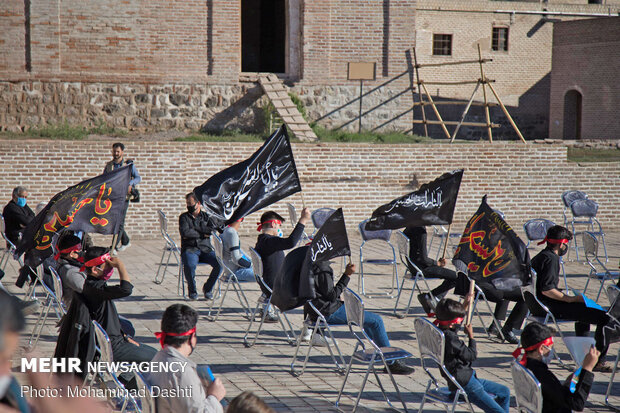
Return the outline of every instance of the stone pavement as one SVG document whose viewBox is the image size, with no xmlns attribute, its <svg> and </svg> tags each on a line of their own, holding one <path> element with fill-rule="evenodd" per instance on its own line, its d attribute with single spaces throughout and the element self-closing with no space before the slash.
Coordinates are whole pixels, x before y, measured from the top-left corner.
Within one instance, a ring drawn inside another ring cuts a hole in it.
<svg viewBox="0 0 620 413">
<path fill-rule="evenodd" d="M 243 343 L 243 336 L 248 324 L 235 294 L 229 294 L 225 299 L 223 312 L 216 322 L 207 321 L 208 302 L 203 299 L 193 302 L 185 301 L 177 295 L 177 267 L 173 266 L 161 285 L 154 284 L 153 279 L 158 267 L 163 245 L 163 240 L 132 241 L 132 247 L 120 254 L 130 273 L 135 286 L 133 295 L 117 303 L 118 312 L 134 321 L 139 342 L 159 347 L 153 333 L 160 330 L 160 320 L 163 310 L 173 303 L 184 302 L 196 308 L 201 315 L 198 327 L 199 343 L 192 357 L 196 362 L 210 364 L 215 375 L 225 381 L 228 401 L 246 389 L 263 397 L 276 411 L 315 412 L 335 411 L 334 404 L 344 377 L 334 371 L 327 351 L 323 348 L 314 349 L 305 373 L 300 377 L 290 375 L 290 364 L 295 349 L 285 341 L 285 337 L 278 324 L 264 324 L 261 336 L 254 347 L 246 348 Z M 395 376 L 409 409 L 414 411 L 418 409 L 428 378 L 420 366 L 419 355 L 413 325 L 414 316 L 422 315 L 421 308 L 414 297 L 414 315 L 404 319 L 394 317 L 391 310 L 394 304 L 394 298 L 374 297 L 365 299 L 366 309 L 382 314 L 392 345 L 409 350 L 415 356 L 407 362 L 417 369 L 412 376 Z M 501 343 L 487 338 L 478 319 L 473 320 L 478 343 L 479 358 L 474 364 L 479 377 L 492 380 L 513 387 L 510 372 L 511 353 L 516 346 Z M 611 375 L 598 373 L 585 410 L 589 412 L 612 411 L 603 405 L 604 395 Z M 374 377 L 370 377 L 361 400 L 363 407 L 360 411 L 388 411 Z M 568 261 L 566 267 L 570 287 L 582 289 L 585 283 L 588 267 L 582 262 Z M 48 321 L 36 351 L 42 356 L 52 356 L 55 344 L 56 330 L 52 321 Z M 348 360 L 355 342 L 346 326 L 334 327 L 334 332 L 343 353 Z M 608 234 L 609 269 L 617 269 L 620 252 L 620 233 Z M 389 291 L 390 275 L 369 275 L 366 279 L 367 292 Z M 345 401 L 345 407 L 351 407 L 354 387 L 361 383 L 362 371 L 359 366 L 353 369 L 347 385 L 348 397 Z M 255 282 L 246 282 L 242 284 L 251 304 L 255 304 L 260 292 Z M 360 238 L 358 233 L 349 235 L 355 264 L 359 258 Z M 610 401 L 620 407 L 620 376 L 616 376 L 616 381 Z M 300 328 L 302 321 L 302 310 L 295 310 L 289 317 L 296 329 Z M 5 283 L 14 293 L 17 289 L 9 280 L 14 280 L 16 269 L 8 267 Z M 386 386 L 391 398 L 395 403 L 395 393 L 386 375 L 382 375 L 382 381 Z M 553 362 L 552 367 L 558 377 L 565 377 L 570 373 Z M 593 280 L 589 289 L 589 296 L 594 299 L 599 283 Z M 618 344 L 613 344 L 607 359 L 613 361 L 618 351 Z M 255 244 L 255 238 L 242 238 L 242 244 L 245 249 Z M 562 343 L 555 345 L 564 358 L 569 357 L 565 348 Z M 427 404 L 424 411 L 441 411 L 441 406 Z M 354 274 L 349 287 L 358 290 L 357 277 Z M 198 269 L 199 274 L 207 274 L 211 267 L 203 266 Z M 27 332 L 31 332 L 34 316 L 29 316 Z M 18 370 L 22 350 L 14 362 L 14 370 Z M 197 277 L 199 288 L 206 279 L 205 275 Z M 340 260 L 334 264 L 335 274 L 340 272 Z M 563 326 L 563 331 L 573 331 L 571 323 Z M 437 250 L 436 241 L 430 254 L 433 258 Z M 369 250 L 379 254 L 379 248 L 370 246 Z M 603 297 L 600 302 L 607 306 L 607 298 Z M 367 268 L 367 271 L 377 272 L 378 268 Z M 490 324 L 490 318 L 485 316 L 485 324 Z M 529 251 L 532 257 L 539 248 Z M 404 268 L 399 264 L 399 276 Z M 431 288 L 439 282 L 431 281 Z M 574 250 L 569 257 L 574 258 Z"/>
</svg>

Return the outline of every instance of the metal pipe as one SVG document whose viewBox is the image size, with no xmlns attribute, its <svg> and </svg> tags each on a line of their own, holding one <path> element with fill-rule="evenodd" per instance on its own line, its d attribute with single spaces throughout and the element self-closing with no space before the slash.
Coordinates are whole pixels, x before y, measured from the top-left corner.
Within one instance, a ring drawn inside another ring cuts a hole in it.
<svg viewBox="0 0 620 413">
<path fill-rule="evenodd" d="M 595 17 L 607 17 L 620 15 L 620 11 L 613 14 L 610 7 L 608 13 L 594 13 L 550 11 L 512 10 L 483 10 L 461 9 L 428 8 L 418 8 L 415 10 L 422 11 L 454 12 L 476 13 L 519 14 L 533 15 L 570 16 Z"/>
</svg>

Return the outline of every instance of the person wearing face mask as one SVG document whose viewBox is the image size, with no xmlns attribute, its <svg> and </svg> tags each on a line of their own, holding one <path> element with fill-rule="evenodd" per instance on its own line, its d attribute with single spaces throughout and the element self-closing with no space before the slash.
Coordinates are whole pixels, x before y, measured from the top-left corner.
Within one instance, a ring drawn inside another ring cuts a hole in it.
<svg viewBox="0 0 620 413">
<path fill-rule="evenodd" d="M 130 296 L 133 289 L 129 275 L 122 261 L 117 257 L 111 257 L 108 249 L 101 247 L 91 247 L 86 252 L 84 258 L 84 264 L 80 270 L 86 272 L 87 276 L 83 287 L 82 296 L 92 319 L 100 324 L 108 334 L 112 348 L 114 362 L 120 362 L 124 361 L 131 362 L 149 362 L 158 351 L 150 346 L 138 343 L 124 334 L 121 329 L 121 324 L 114 300 Z M 136 389 L 136 381 L 133 373 L 123 373 L 120 378 L 125 384 L 128 389 Z M 120 285 L 108 285 L 108 281 L 113 274 L 115 269 L 119 271 Z"/>
<path fill-rule="evenodd" d="M 197 370 L 197 364 L 189 358 L 197 345 L 197 334 L 196 327 L 198 316 L 197 312 L 189 306 L 182 304 L 173 304 L 166 309 L 161 320 L 161 332 L 155 333 L 162 347 L 151 361 L 164 364 L 177 363 L 187 363 L 184 369 L 177 371 L 151 373 L 146 376 L 146 380 L 153 386 L 163 389 L 191 389 L 191 396 L 185 397 L 166 397 L 160 396 L 156 398 L 156 408 L 159 413 L 193 412 L 200 413 L 223 413 L 223 408 L 220 402 L 226 394 L 226 390 L 219 378 L 204 386 Z"/>
<path fill-rule="evenodd" d="M 594 378 L 593 369 L 599 358 L 599 351 L 593 346 L 584 358 L 574 391 L 569 387 L 570 379 L 567 384 L 562 384 L 549 369 L 548 365 L 553 357 L 553 337 L 549 328 L 539 323 L 534 322 L 527 325 L 523 330 L 521 336 L 521 346 L 512 353 L 517 360 L 523 351 L 525 355 L 519 362 L 531 371 L 536 377 L 541 385 L 543 401 L 542 413 L 569 413 L 573 411 L 583 411 L 585 403 L 589 394 Z"/>
<path fill-rule="evenodd" d="M 464 389 L 471 403 L 477 406 L 487 413 L 509 413 L 510 391 L 508 387 L 491 381 L 478 378 L 472 364 L 477 358 L 477 352 L 476 345 L 471 324 L 466 325 L 464 329 L 469 339 L 468 346 L 459 338 L 457 332 L 467 312 L 473 296 L 469 294 L 465 298 L 464 303 L 460 303 L 451 299 L 443 299 L 436 305 L 436 318 L 434 324 L 443 331 L 445 339 L 444 364 L 448 371 Z M 446 376 L 442 369 L 441 373 L 446 379 L 452 392 L 456 391 L 456 387 Z"/>
<path fill-rule="evenodd" d="M 21 237 L 22 232 L 27 225 L 32 221 L 35 216 L 35 214 L 27 204 L 27 199 L 29 194 L 27 188 L 22 186 L 18 186 L 13 189 L 11 201 L 5 206 L 2 213 L 5 223 L 5 234 L 10 242 L 17 246 Z"/>
<path fill-rule="evenodd" d="M 212 269 L 208 279 L 202 288 L 205 299 L 213 299 L 212 290 L 220 274 L 220 266 L 210 242 L 210 236 L 214 230 L 221 230 L 221 224 L 209 215 L 202 207 L 195 194 L 193 192 L 186 195 L 186 201 L 187 211 L 179 216 L 179 229 L 181 237 L 181 256 L 184 274 L 188 287 L 189 300 L 196 300 L 198 296 L 196 288 L 195 274 L 198 263 L 205 263 L 211 266 Z"/>
<path fill-rule="evenodd" d="M 577 336 L 586 336 L 592 323 L 597 325 L 594 337 L 596 342 L 596 348 L 601 353 L 600 358 L 593 371 L 611 372 L 611 367 L 604 362 L 608 347 L 603 331 L 603 327 L 610 322 L 610 317 L 603 311 L 585 306 L 582 295 L 572 296 L 565 294 L 558 288 L 560 268 L 560 257 L 566 254 L 568 250 L 568 245 L 573 235 L 569 230 L 561 226 L 557 225 L 549 228 L 545 239 L 538 244 L 547 243 L 546 247 L 530 261 L 532 268 L 536 273 L 536 294 L 539 300 L 548 307 L 551 312 L 556 318 L 575 321 L 575 331 Z M 534 316 L 545 316 L 545 313 L 538 313 Z"/>
</svg>

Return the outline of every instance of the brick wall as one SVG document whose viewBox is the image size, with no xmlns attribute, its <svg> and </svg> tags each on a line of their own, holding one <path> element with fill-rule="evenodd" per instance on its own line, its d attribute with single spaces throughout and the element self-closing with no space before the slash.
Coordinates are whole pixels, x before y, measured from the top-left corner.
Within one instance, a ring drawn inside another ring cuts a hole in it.
<svg viewBox="0 0 620 413">
<path fill-rule="evenodd" d="M 582 96 L 581 125 L 581 139 L 616 138 L 620 135 L 620 118 L 617 111 L 620 106 L 620 83 L 618 75 L 620 71 L 620 17 L 581 21 L 564 22 L 554 25 L 553 42 L 553 58 L 551 78 L 550 117 L 549 133 L 551 138 L 574 138 L 568 131 L 564 131 L 565 96 L 570 90 L 578 91 Z"/>
<path fill-rule="evenodd" d="M 354 231 L 358 223 L 369 216 L 376 207 L 410 191 L 408 185 L 414 176 L 422 183 L 430 181 L 446 171 L 458 168 L 466 168 L 455 213 L 455 230 L 460 231 L 477 208 L 483 195 L 487 193 L 489 205 L 504 212 L 508 223 L 519 229 L 527 219 L 542 217 L 562 222 L 561 192 L 573 188 L 584 191 L 600 204 L 599 217 L 604 229 L 620 228 L 620 212 L 615 202 L 620 196 L 620 163 L 589 164 L 582 166 L 566 161 L 566 148 L 561 146 L 507 143 L 481 144 L 392 145 L 294 144 L 293 148 L 306 202 L 310 208 L 343 206 L 349 230 Z M 162 208 L 171 219 L 170 233 L 177 235 L 177 216 L 185 210 L 184 195 L 216 172 L 246 158 L 257 149 L 258 144 L 147 142 L 126 142 L 126 157 L 133 158 L 143 179 L 140 188 L 143 202 L 130 205 L 127 221 L 130 236 L 153 238 L 158 236 L 157 210 Z M 4 162 L 0 164 L 0 190 L 2 205 L 9 201 L 12 187 L 25 184 L 30 190 L 29 203 L 33 209 L 39 202 L 47 202 L 56 193 L 82 180 L 99 174 L 110 157 L 110 144 L 99 142 L 66 142 L 35 140 L 0 141 Z M 273 207 L 287 217 L 285 202 L 292 202 L 298 209 L 302 207 L 301 196 L 296 194 Z M 241 228 L 245 234 L 254 234 L 260 211 L 247 218 Z"/>
</svg>

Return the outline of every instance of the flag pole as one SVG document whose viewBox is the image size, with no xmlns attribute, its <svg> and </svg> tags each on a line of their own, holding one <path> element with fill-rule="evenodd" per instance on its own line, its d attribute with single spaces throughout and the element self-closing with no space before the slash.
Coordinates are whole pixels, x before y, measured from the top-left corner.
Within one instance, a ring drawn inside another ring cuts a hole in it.
<svg viewBox="0 0 620 413">
<path fill-rule="evenodd" d="M 446 240 L 444 244 L 443 254 L 441 259 L 443 260 L 445 259 L 446 251 L 449 239 L 451 227 L 451 224 L 449 224 L 446 235 Z"/>
<path fill-rule="evenodd" d="M 471 301 L 468 307 L 467 313 L 465 321 L 465 325 L 466 325 L 470 324 L 473 310 L 473 304 Z M 469 295 L 471 295 L 473 301 L 473 296 L 475 288 L 476 281 L 475 280 L 471 280 L 470 282 Z"/>
<path fill-rule="evenodd" d="M 305 210 L 306 206 L 305 199 L 303 193 L 304 192 L 300 192 L 302 201 L 302 206 Z"/>
</svg>

